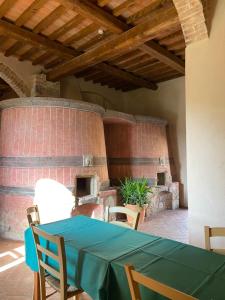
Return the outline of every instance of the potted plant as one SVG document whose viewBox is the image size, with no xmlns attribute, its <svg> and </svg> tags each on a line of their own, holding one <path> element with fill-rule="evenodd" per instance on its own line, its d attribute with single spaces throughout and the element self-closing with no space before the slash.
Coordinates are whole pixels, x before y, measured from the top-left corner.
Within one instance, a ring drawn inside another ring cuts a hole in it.
<svg viewBox="0 0 225 300">
<path fill-rule="evenodd" d="M 140 212 L 140 216 L 139 223 L 142 223 L 144 220 L 146 207 L 149 202 L 149 193 L 152 193 L 152 191 L 148 184 L 148 182 L 146 178 L 139 179 L 125 178 L 125 179 L 122 183 L 121 181 L 121 185 L 120 189 L 124 204 L 124 206 L 134 211 L 138 211 Z"/>
</svg>

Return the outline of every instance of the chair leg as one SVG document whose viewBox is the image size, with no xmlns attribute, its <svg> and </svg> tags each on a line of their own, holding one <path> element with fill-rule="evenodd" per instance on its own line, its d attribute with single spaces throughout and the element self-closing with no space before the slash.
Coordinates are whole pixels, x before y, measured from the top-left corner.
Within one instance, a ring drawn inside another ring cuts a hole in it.
<svg viewBox="0 0 225 300">
<path fill-rule="evenodd" d="M 33 296 L 33 300 L 39 300 L 41 299 L 40 292 L 40 279 L 39 274 L 38 272 L 34 272 L 34 281 Z"/>
</svg>

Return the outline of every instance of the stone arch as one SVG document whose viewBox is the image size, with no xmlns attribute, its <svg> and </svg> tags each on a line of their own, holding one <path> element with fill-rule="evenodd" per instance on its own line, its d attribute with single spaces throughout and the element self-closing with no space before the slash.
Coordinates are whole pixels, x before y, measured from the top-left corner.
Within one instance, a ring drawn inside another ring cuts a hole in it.
<svg viewBox="0 0 225 300">
<path fill-rule="evenodd" d="M 208 38 L 207 19 L 206 21 L 207 0 L 173 0 L 175 6 L 178 13 L 178 15 L 181 25 L 185 40 L 186 45 L 190 44 L 196 41 L 202 40 Z"/>
<path fill-rule="evenodd" d="M 0 78 L 1 78 L 16 92 L 19 97 L 25 97 L 29 96 L 29 89 L 24 82 L 14 71 L 4 64 L 2 63 L 0 63 Z"/>
</svg>

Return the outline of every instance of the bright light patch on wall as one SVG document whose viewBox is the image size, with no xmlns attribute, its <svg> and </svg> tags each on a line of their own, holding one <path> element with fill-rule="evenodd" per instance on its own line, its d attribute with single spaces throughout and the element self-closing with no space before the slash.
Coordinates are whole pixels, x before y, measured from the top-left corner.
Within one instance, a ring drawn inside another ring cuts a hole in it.
<svg viewBox="0 0 225 300">
<path fill-rule="evenodd" d="M 71 212 L 74 205 L 74 198 L 71 192 L 62 184 L 54 180 L 50 179 L 41 179 L 37 181 L 35 188 L 35 193 L 34 204 L 38 205 L 40 215 L 40 219 L 41 223 L 47 223 L 56 221 L 71 217 Z"/>
</svg>

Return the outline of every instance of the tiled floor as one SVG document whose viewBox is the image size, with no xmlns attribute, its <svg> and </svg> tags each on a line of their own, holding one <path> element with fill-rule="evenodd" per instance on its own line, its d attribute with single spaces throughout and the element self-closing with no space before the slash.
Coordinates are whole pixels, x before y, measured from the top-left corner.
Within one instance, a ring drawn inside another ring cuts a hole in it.
<svg viewBox="0 0 225 300">
<path fill-rule="evenodd" d="M 0 300 L 28 300 L 32 299 L 33 274 L 25 264 L 24 262 L 24 248 L 22 242 L 9 241 L 0 239 Z M 174 211 L 166 211 L 161 213 L 156 216 L 150 218 L 150 220 L 141 225 L 140 230 L 148 233 L 170 238 L 176 240 L 187 243 L 188 239 L 187 224 L 187 210 L 176 210 Z M 87 300 L 90 298 L 86 295 L 83 295 L 80 300 Z M 58 296 L 54 296 L 49 299 L 55 300 L 60 298 Z"/>
<path fill-rule="evenodd" d="M 188 243 L 188 230 L 187 226 L 188 210 L 186 209 L 181 209 L 177 210 L 168 210 L 161 212 L 161 213 L 154 216 L 150 217 L 149 221 L 146 222 L 139 227 L 139 230 L 155 235 L 179 241 L 179 242 Z"/>
</svg>

